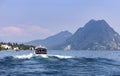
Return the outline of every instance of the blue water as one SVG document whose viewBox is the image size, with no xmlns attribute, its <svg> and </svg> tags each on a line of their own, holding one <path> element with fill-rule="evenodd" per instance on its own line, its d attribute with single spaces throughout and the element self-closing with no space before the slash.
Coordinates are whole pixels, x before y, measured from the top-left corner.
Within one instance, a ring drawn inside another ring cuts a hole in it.
<svg viewBox="0 0 120 76">
<path fill-rule="evenodd" d="M 0 51 L 0 76 L 120 76 L 120 51 L 78 51 L 72 50 L 72 51 L 54 50 L 48 50 L 48 55 L 39 55 L 41 56 L 35 55 L 33 51 L 22 51 L 18 52 L 14 51 Z"/>
</svg>

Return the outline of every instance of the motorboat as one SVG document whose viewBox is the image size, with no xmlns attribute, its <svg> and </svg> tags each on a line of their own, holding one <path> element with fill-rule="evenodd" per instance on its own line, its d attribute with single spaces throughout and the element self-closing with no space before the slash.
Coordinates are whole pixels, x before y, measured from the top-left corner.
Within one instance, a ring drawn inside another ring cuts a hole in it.
<svg viewBox="0 0 120 76">
<path fill-rule="evenodd" d="M 35 54 L 47 54 L 47 49 L 44 47 L 40 45 L 41 46 L 37 46 L 35 49 Z"/>
</svg>

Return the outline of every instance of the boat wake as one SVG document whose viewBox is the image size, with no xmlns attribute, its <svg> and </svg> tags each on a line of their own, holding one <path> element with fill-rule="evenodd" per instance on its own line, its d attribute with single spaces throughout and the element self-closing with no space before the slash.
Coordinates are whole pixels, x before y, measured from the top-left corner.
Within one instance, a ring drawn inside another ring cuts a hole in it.
<svg viewBox="0 0 120 76">
<path fill-rule="evenodd" d="M 29 59 L 33 57 L 33 54 L 31 53 L 29 54 L 23 55 L 19 55 L 13 56 L 14 58 L 23 59 Z"/>
<path fill-rule="evenodd" d="M 120 76 L 120 53 L 118 52 L 99 52 L 101 53 L 95 52 L 85 52 L 81 53 L 81 51 L 76 53 L 66 53 L 66 51 L 63 53 L 56 53 L 43 54 L 37 55 L 39 54 L 35 54 L 32 52 L 24 51 L 20 52 L 8 51 L 6 52 L 2 51 L 0 55 L 0 75 L 3 76 L 22 76 L 26 75 L 35 76 L 43 76 L 43 75 L 47 76 L 51 75 L 58 76 L 93 76 Z"/>
<path fill-rule="evenodd" d="M 47 58 L 53 58 L 51 57 L 62 59 L 75 58 L 73 56 L 69 56 L 59 55 L 53 55 L 41 54 L 40 55 L 31 53 L 30 54 L 22 55 L 17 55 L 13 56 L 13 58 L 22 59 L 29 59 L 34 57 Z"/>
</svg>

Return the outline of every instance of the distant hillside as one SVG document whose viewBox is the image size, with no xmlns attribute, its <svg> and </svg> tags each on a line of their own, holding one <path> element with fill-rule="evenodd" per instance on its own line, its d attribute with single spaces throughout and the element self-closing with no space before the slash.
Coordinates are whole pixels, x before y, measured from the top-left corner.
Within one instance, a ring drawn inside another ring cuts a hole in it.
<svg viewBox="0 0 120 76">
<path fill-rule="evenodd" d="M 116 32 L 115 32 L 113 28 L 110 27 L 108 23 L 104 20 L 90 20 L 84 27 L 80 28 L 72 35 L 70 32 L 66 31 L 61 32 L 53 36 L 51 36 L 43 40 L 37 40 L 29 42 L 26 44 L 35 45 L 41 45 L 45 46 L 49 49 L 56 49 L 61 50 L 59 49 L 70 50 L 120 50 L 120 35 Z"/>
<path fill-rule="evenodd" d="M 67 31 L 63 31 L 59 33 L 55 35 L 54 35 L 42 40 L 36 40 L 25 43 L 26 44 L 38 46 L 36 45 L 42 45 L 48 48 L 48 49 L 52 49 L 59 45 L 61 45 L 71 36 L 73 35 L 69 32 Z"/>
<path fill-rule="evenodd" d="M 82 28 L 80 28 L 68 39 L 67 40 L 65 44 L 65 45 L 62 46 L 62 48 L 65 48 L 69 46 L 69 49 L 80 50 L 119 50 L 120 48 L 120 35 L 111 28 L 108 23 L 104 20 L 91 20 Z"/>
</svg>

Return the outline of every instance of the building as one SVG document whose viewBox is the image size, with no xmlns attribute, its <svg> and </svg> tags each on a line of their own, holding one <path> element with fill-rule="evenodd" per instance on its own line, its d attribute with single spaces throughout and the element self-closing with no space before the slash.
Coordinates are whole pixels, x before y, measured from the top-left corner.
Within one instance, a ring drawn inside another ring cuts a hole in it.
<svg viewBox="0 0 120 76">
<path fill-rule="evenodd" d="M 6 44 L 2 44 L 1 47 L 2 48 L 9 50 L 13 48 L 12 47 Z"/>
</svg>

